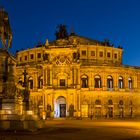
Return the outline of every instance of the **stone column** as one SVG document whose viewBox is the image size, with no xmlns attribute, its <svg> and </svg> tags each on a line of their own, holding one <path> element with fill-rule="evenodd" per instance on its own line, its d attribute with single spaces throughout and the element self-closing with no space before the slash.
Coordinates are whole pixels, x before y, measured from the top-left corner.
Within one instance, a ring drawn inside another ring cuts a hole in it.
<svg viewBox="0 0 140 140">
<path fill-rule="evenodd" d="M 76 79 L 77 75 L 76 68 L 74 68 L 74 85 L 76 85 Z"/>
<path fill-rule="evenodd" d="M 48 66 L 47 71 L 47 84 L 49 87 L 50 83 L 50 68 Z"/>
<path fill-rule="evenodd" d="M 72 66 L 72 85 L 74 85 L 74 68 Z"/>
<path fill-rule="evenodd" d="M 107 78 L 105 73 L 102 73 L 102 86 L 103 90 L 106 90 L 107 88 L 106 81 L 107 83 Z"/>
<path fill-rule="evenodd" d="M 52 84 L 53 80 L 52 82 L 53 79 L 52 76 L 53 74 L 52 69 L 52 65 L 50 68 L 50 83 L 51 87 L 53 83 Z"/>
<path fill-rule="evenodd" d="M 46 68 L 44 68 L 43 71 L 43 85 L 46 86 L 46 74 L 47 76 L 46 72 Z"/>
<path fill-rule="evenodd" d="M 114 81 L 114 89 L 117 90 L 118 88 L 118 74 L 115 74 L 113 81 L 114 79 L 113 83 Z"/>
<path fill-rule="evenodd" d="M 77 67 L 78 71 L 77 72 L 78 81 L 77 82 L 78 88 L 80 88 L 80 79 L 81 81 L 80 76 L 80 67 Z"/>
<path fill-rule="evenodd" d="M 33 83 L 34 81 L 33 85 L 34 83 L 34 90 L 37 90 L 38 86 L 38 74 L 37 71 L 34 75 L 34 76 L 33 80 L 34 79 Z"/>
</svg>

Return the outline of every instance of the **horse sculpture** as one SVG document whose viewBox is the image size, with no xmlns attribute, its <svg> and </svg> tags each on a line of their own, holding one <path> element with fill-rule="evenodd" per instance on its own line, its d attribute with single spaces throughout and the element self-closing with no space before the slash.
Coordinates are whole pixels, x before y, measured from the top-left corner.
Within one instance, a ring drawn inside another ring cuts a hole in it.
<svg viewBox="0 0 140 140">
<path fill-rule="evenodd" d="M 12 33 L 9 21 L 8 14 L 5 10 L 4 8 L 0 8 L 0 36 L 2 43 L 3 47 L 7 50 L 11 47 L 12 37 Z"/>
</svg>

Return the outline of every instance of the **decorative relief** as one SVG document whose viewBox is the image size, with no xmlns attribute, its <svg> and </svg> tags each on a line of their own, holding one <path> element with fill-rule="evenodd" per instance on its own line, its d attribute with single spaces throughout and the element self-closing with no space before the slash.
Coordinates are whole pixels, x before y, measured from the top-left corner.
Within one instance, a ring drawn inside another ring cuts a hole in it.
<svg viewBox="0 0 140 140">
<path fill-rule="evenodd" d="M 68 56 L 64 55 L 60 55 L 56 56 L 53 60 L 53 64 L 63 66 L 72 64 L 71 63 L 70 58 Z"/>
<path fill-rule="evenodd" d="M 59 75 L 57 74 L 64 73 L 62 74 L 67 74 L 68 77 L 70 77 L 70 71 L 69 67 L 64 67 L 66 68 L 62 67 L 54 67 L 53 72 L 53 78 L 55 78 Z"/>
</svg>

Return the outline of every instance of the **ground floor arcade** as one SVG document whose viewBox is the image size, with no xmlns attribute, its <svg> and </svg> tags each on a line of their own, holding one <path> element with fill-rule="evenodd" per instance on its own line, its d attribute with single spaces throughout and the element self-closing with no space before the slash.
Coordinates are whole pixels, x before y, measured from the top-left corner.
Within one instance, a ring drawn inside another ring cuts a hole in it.
<svg viewBox="0 0 140 140">
<path fill-rule="evenodd" d="M 140 105 L 138 104 L 139 102 L 137 101 L 139 97 L 137 95 L 137 98 L 134 94 L 129 95 L 129 97 L 127 93 L 118 93 L 118 95 L 110 93 L 101 93 L 95 92 L 97 93 L 90 93 L 85 91 L 83 92 L 74 90 L 46 90 L 43 94 L 41 93 L 37 95 L 39 96 L 32 96 L 32 104 L 33 108 L 31 109 L 35 110 L 35 107 L 40 116 L 42 116 L 42 111 L 46 118 L 52 117 L 53 118 L 74 117 L 78 117 L 87 118 L 85 117 L 94 118 L 123 118 L 128 117 L 126 118 L 139 117 L 140 113 L 138 109 Z"/>
</svg>

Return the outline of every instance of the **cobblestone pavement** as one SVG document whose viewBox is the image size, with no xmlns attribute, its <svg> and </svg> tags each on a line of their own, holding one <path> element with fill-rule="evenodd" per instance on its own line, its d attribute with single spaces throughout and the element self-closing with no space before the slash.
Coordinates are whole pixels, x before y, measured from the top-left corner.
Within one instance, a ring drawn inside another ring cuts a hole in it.
<svg viewBox="0 0 140 140">
<path fill-rule="evenodd" d="M 0 134 L 0 140 L 65 140 L 63 139 L 72 140 L 140 140 L 140 121 L 136 120 L 88 120 L 68 120 L 59 119 L 55 120 L 48 120 L 43 122 L 44 128 L 42 128 L 36 131 L 10 131 L 1 131 Z"/>
</svg>

